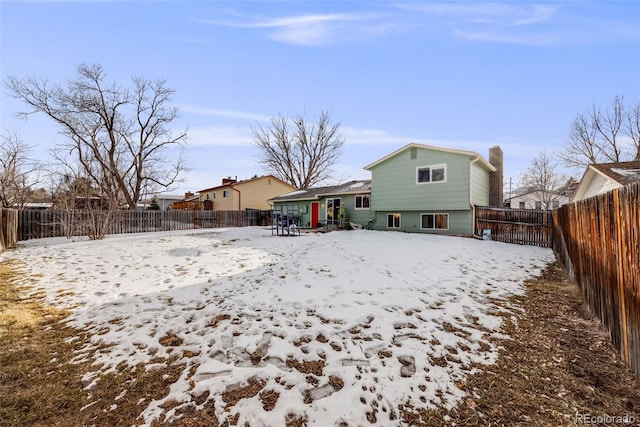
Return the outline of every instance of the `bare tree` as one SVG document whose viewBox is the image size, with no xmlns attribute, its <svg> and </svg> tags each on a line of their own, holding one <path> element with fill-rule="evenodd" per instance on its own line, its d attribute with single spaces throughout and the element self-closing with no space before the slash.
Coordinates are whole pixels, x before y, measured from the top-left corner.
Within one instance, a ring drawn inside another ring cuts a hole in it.
<svg viewBox="0 0 640 427">
<path fill-rule="evenodd" d="M 584 168 L 590 164 L 640 160 L 640 102 L 634 105 L 625 106 L 623 96 L 615 96 L 610 109 L 602 110 L 594 104 L 584 113 L 578 114 L 572 123 L 567 146 L 565 151 L 559 154 L 562 160 L 569 166 Z"/>
<path fill-rule="evenodd" d="M 30 154 L 32 147 L 21 141 L 17 134 L 8 131 L 4 131 L 0 144 L 0 205 L 3 207 L 13 206 L 21 209 L 27 201 L 39 180 L 39 162 L 30 158 Z"/>
<path fill-rule="evenodd" d="M 560 189 L 568 182 L 569 178 L 563 174 L 556 172 L 557 164 L 545 150 L 532 160 L 528 169 L 522 175 L 520 180 L 521 184 L 536 194 L 537 198 L 542 202 L 542 208 L 548 210 L 553 207 L 553 202 L 560 199 Z"/>
<path fill-rule="evenodd" d="M 186 131 L 173 136 L 169 126 L 178 116 L 178 109 L 169 105 L 174 90 L 167 88 L 165 79 L 150 80 L 140 77 L 132 77 L 133 87 L 123 88 L 115 83 L 107 84 L 105 72 L 101 66 L 83 64 L 77 67 L 77 77 L 65 85 L 50 84 L 47 80 L 8 78 L 5 85 L 14 97 L 25 102 L 32 109 L 17 113 L 18 117 L 27 118 L 30 114 L 42 113 L 54 120 L 67 140 L 55 150 L 61 158 L 68 154 L 75 158 L 78 169 L 77 175 L 87 177 L 100 191 L 102 196 L 109 200 L 110 208 L 126 206 L 133 209 L 143 196 L 176 183 L 185 168 L 182 156 L 183 144 L 186 140 Z"/>
<path fill-rule="evenodd" d="M 271 127 L 266 129 L 258 124 L 252 128 L 254 142 L 259 151 L 259 162 L 263 164 L 268 171 L 296 188 L 308 188 L 330 177 L 331 168 L 340 156 L 344 142 L 340 130 L 340 123 L 333 123 L 328 112 L 322 111 L 316 123 L 307 120 L 305 116 L 298 114 L 293 121 L 283 116 L 271 117 Z"/>
</svg>

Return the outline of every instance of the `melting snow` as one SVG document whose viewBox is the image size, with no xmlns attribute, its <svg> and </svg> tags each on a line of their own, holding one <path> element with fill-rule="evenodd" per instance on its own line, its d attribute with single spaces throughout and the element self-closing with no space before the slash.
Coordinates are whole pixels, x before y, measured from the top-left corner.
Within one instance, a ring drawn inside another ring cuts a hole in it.
<svg viewBox="0 0 640 427">
<path fill-rule="evenodd" d="M 190 398 L 208 390 L 221 422 L 239 412 L 238 425 L 282 425 L 288 413 L 307 417 L 309 426 L 340 425 L 398 425 L 398 405 L 410 402 L 416 407 L 429 407 L 439 403 L 454 407 L 464 393 L 455 385 L 473 371 L 473 363 L 490 364 L 497 358 L 497 350 L 486 338 L 499 334 L 501 318 L 496 315 L 510 295 L 523 292 L 521 283 L 553 260 L 552 250 L 455 237 L 359 230 L 287 237 L 272 236 L 270 229 L 248 228 L 111 236 L 102 241 L 46 239 L 25 242 L 11 254 L 27 261 L 37 287 L 45 288 L 52 302 L 74 308 L 72 323 L 94 331 L 93 341 L 113 344 L 107 352 L 92 355 L 102 370 L 86 374 L 99 382 L 99 375 L 122 363 L 148 363 L 152 358 L 184 353 L 185 371 L 162 400 L 150 402 L 142 414 L 146 425 L 163 414 L 163 402 L 173 400 L 199 408 Z M 246 398 L 224 411 L 223 391 L 257 380 L 264 383 L 264 390 L 279 393 L 275 407 L 266 411 L 258 396 Z M 158 341 L 169 333 L 179 337 L 177 347 L 165 347 Z M 302 362 L 320 362 L 321 372 L 303 373 Z M 60 290 L 72 290 L 75 295 L 60 298 Z"/>
</svg>

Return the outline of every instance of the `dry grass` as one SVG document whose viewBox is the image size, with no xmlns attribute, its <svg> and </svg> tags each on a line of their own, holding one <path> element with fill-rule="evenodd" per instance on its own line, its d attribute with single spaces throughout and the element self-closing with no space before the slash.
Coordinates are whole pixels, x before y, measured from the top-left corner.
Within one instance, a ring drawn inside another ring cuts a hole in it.
<svg viewBox="0 0 640 427">
<path fill-rule="evenodd" d="M 446 418 L 448 424 L 471 426 L 580 426 L 576 419 L 577 414 L 620 416 L 635 416 L 636 425 L 640 425 L 640 385 L 631 372 L 622 362 L 598 323 L 589 312 L 576 285 L 568 280 L 560 264 L 554 263 L 545 270 L 542 276 L 526 283 L 526 295 L 513 298 L 513 302 L 525 308 L 525 312 L 516 315 L 516 322 L 505 316 L 505 332 L 513 338 L 499 343 L 503 348 L 496 364 L 486 367 L 477 367 L 481 370 L 459 386 L 468 393 L 460 405 L 450 411 L 442 408 L 432 411 L 418 410 L 409 406 L 404 409 L 404 420 L 410 426 L 441 426 Z"/>
<path fill-rule="evenodd" d="M 169 385 L 176 380 L 184 367 L 168 361 L 156 360 L 156 363 L 165 362 L 167 367 L 147 372 L 143 366 L 133 367 L 120 366 L 116 373 L 102 376 L 96 383 L 90 385 L 82 379 L 85 373 L 95 370 L 90 361 L 78 362 L 77 358 L 83 354 L 83 347 L 89 343 L 89 338 L 84 331 L 69 327 L 64 321 L 69 313 L 47 305 L 41 296 L 24 297 L 26 292 L 18 283 L 23 274 L 20 264 L 14 261 L 0 262 L 0 382 L 0 426 L 75 426 L 92 425 L 99 426 L 132 425 L 140 422 L 138 417 L 149 401 L 166 395 Z"/>
<path fill-rule="evenodd" d="M 505 332 L 514 338 L 499 343 L 503 348 L 496 364 L 482 367 L 463 384 L 459 384 L 467 393 L 461 404 L 450 410 L 443 408 L 427 411 L 409 403 L 399 408 L 404 426 L 574 426 L 576 413 L 619 415 L 635 415 L 640 422 L 640 386 L 631 373 L 618 359 L 606 336 L 588 312 L 576 286 L 568 282 L 559 265 L 553 263 L 542 277 L 528 282 L 526 295 L 514 298 L 514 303 L 526 308 L 514 321 L 505 316 Z M 25 291 L 17 285 L 21 273 L 19 263 L 8 261 L 0 263 L 0 420 L 0 426 L 98 426 L 133 425 L 141 423 L 139 415 L 151 400 L 166 396 L 169 387 L 185 368 L 177 359 L 152 361 L 165 367 L 148 371 L 142 366 L 119 366 L 117 372 L 100 377 L 96 382 L 82 380 L 84 374 L 97 369 L 87 360 L 78 362 L 78 357 L 85 353 L 89 338 L 84 331 L 69 327 L 64 320 L 69 313 L 46 305 L 41 296 L 24 297 Z M 219 424 L 212 402 L 206 394 L 192 397 L 199 410 L 194 405 L 177 408 L 178 420 L 156 419 L 153 426 L 230 426 L 238 423 L 232 419 Z M 257 380 L 226 391 L 224 400 L 229 409 L 246 396 L 259 396 L 267 411 L 272 409 L 279 397 L 277 393 L 263 388 L 263 382 Z M 322 374 L 324 360 L 310 365 L 288 360 L 289 367 L 308 373 L 310 378 Z M 306 426 L 308 421 L 304 417 L 291 413 L 282 423 L 287 426 Z M 338 391 L 344 385 L 330 376 L 329 383 Z M 165 345 L 173 345 L 172 337 L 167 335 Z M 178 407 L 178 401 L 165 408 Z"/>
</svg>

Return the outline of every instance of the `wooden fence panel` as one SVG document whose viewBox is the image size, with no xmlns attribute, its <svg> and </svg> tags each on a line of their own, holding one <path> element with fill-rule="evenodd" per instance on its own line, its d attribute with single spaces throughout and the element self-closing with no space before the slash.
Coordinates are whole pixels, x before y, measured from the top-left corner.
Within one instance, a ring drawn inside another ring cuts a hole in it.
<svg viewBox="0 0 640 427">
<path fill-rule="evenodd" d="M 0 253 L 1 253 L 14 246 L 18 240 L 18 216 L 17 211 L 12 209 L 0 208 Z"/>
<path fill-rule="evenodd" d="M 640 379 L 640 182 L 627 187 L 561 207 L 553 213 L 553 247 L 559 259 L 563 262 L 568 273 L 580 287 L 585 300 L 593 313 L 598 317 L 609 334 L 612 344 L 618 348 L 622 358 Z"/>
<path fill-rule="evenodd" d="M 552 218 L 551 211 L 527 210 L 500 208 L 475 207 L 476 229 L 475 231 L 476 235 L 482 235 L 483 229 L 491 229 L 491 240 L 524 245 L 530 245 L 546 247 L 551 247 L 552 243 Z"/>
<path fill-rule="evenodd" d="M 51 237 L 66 237 L 88 235 L 95 226 L 103 221 L 105 216 L 109 216 L 107 224 L 106 234 L 140 233 L 147 232 L 246 226 L 268 225 L 271 217 L 270 211 L 247 210 L 243 211 L 172 210 L 160 211 L 124 211 L 36 210 L 23 210 L 17 212 L 16 220 L 17 224 L 17 240 Z"/>
</svg>

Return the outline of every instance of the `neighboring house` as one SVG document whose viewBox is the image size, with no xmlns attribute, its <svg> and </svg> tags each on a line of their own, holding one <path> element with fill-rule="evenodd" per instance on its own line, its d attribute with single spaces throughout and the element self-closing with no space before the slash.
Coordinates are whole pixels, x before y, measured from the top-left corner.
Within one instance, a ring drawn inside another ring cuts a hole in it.
<svg viewBox="0 0 640 427">
<path fill-rule="evenodd" d="M 248 209 L 267 210 L 271 209 L 269 199 L 292 191 L 296 188 L 272 175 L 267 175 L 237 182 L 237 179 L 226 178 L 222 180 L 222 185 L 206 189 L 199 191 L 199 201 L 204 204 L 205 209 L 222 210 L 244 210 Z"/>
<path fill-rule="evenodd" d="M 640 182 L 640 161 L 634 161 L 630 162 L 623 162 L 596 164 L 589 165 L 586 170 L 573 197 L 573 201 L 581 200 L 611 191 L 636 182 Z"/>
<path fill-rule="evenodd" d="M 177 201 L 173 202 L 171 208 L 177 210 L 200 210 L 204 209 L 203 203 L 200 200 L 200 196 L 191 192 L 187 192 L 182 200 Z"/>
<path fill-rule="evenodd" d="M 159 210 L 166 210 L 174 208 L 174 203 L 183 201 L 186 199 L 181 195 L 162 194 L 158 193 L 153 196 L 147 197 L 144 202 L 138 205 L 139 208 L 144 209 L 148 209 L 153 199 L 155 198 L 159 206 Z M 194 195 L 190 193 L 187 193 L 184 195 L 189 194 L 192 196 Z"/>
<path fill-rule="evenodd" d="M 505 206 L 515 209 L 525 209 L 546 210 L 555 209 L 567 203 L 571 202 L 573 193 L 564 189 L 554 192 L 550 192 L 538 190 L 531 188 L 523 188 L 515 191 L 512 197 L 505 199 Z"/>
<path fill-rule="evenodd" d="M 499 196 L 493 200 L 502 199 L 502 182 L 493 179 L 494 175 L 502 176 L 502 167 L 501 163 L 494 166 L 479 154 L 473 152 L 411 143 L 363 168 L 372 172 L 371 209 L 374 229 L 462 235 L 474 235 L 474 205 L 485 206 L 490 205 L 490 180 L 496 183 L 491 185 L 491 192 L 498 191 Z M 490 158 L 494 152 L 503 153 L 497 145 L 490 150 Z"/>
<path fill-rule="evenodd" d="M 269 200 L 273 203 L 273 209 L 276 214 L 280 213 L 284 216 L 295 217 L 302 227 L 316 228 L 320 224 L 339 224 L 341 220 L 351 223 L 366 226 L 371 218 L 371 180 L 359 180 L 332 186 L 310 188 L 286 193 Z"/>
</svg>

